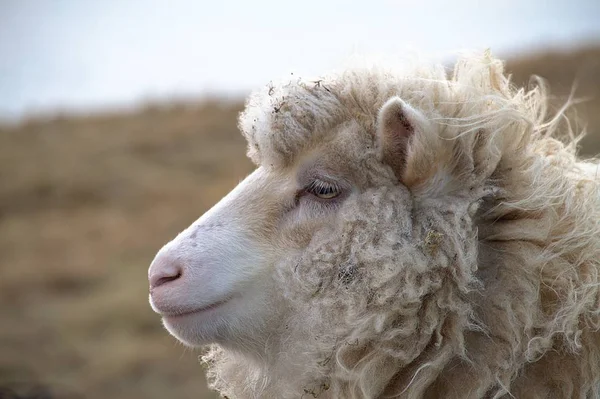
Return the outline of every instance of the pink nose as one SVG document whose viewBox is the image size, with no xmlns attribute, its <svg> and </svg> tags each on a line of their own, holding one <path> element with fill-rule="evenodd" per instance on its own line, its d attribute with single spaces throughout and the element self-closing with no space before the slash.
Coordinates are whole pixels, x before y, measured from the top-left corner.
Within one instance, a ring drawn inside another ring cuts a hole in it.
<svg viewBox="0 0 600 399">
<path fill-rule="evenodd" d="M 182 271 L 183 269 L 178 261 L 170 257 L 164 253 L 158 255 L 151 264 L 149 271 L 149 277 L 150 289 L 153 289 L 165 284 L 172 282 L 178 279 L 182 276 Z"/>
</svg>

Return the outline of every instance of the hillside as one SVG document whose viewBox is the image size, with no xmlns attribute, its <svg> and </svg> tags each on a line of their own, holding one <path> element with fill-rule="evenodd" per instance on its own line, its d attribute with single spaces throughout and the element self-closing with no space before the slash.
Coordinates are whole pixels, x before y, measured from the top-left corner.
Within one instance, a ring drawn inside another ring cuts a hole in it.
<svg viewBox="0 0 600 399">
<path fill-rule="evenodd" d="M 202 370 L 197 361 L 197 354 L 176 343 L 161 327 L 159 318 L 151 311 L 147 301 L 147 268 L 155 253 L 161 246 L 205 211 L 251 170 L 252 166 L 245 156 L 245 143 L 236 128 L 236 119 L 243 103 L 221 103 L 206 100 L 195 103 L 153 105 L 132 112 L 81 116 L 58 115 L 54 117 L 30 119 L 16 126 L 0 127 L 0 340 L 0 385 L 34 381 L 45 385 L 62 397 L 97 399 L 213 398 L 206 390 Z M 578 85 L 577 97 L 593 98 L 577 106 L 576 111 L 581 126 L 587 124 L 590 135 L 582 142 L 581 151 L 588 156 L 600 153 L 600 46 L 571 53 L 550 53 L 512 61 L 506 65 L 517 83 L 527 82 L 531 73 L 541 75 L 550 82 L 556 108 L 563 103 L 575 81 Z"/>
</svg>

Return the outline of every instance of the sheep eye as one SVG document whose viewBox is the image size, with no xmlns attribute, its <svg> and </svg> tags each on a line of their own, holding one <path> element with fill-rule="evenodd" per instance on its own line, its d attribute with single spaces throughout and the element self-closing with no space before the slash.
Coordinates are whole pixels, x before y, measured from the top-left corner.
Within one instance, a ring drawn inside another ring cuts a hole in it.
<svg viewBox="0 0 600 399">
<path fill-rule="evenodd" d="M 341 191 L 339 187 L 333 184 L 327 183 L 319 180 L 315 180 L 306 188 L 306 192 L 307 192 L 321 199 L 328 200 L 333 199 L 339 196 Z"/>
</svg>

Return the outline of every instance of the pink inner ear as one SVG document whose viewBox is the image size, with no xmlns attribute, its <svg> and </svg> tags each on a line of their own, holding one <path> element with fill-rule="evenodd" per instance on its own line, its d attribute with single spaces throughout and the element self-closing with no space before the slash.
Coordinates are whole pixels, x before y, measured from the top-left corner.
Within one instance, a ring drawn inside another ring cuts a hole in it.
<svg viewBox="0 0 600 399">
<path fill-rule="evenodd" d="M 414 128 L 406 112 L 407 105 L 398 97 L 394 97 L 386 102 L 379 112 L 378 125 L 378 134 L 381 145 L 382 157 L 382 161 L 391 166 L 399 180 L 402 180 L 402 176 L 405 166 L 407 148 L 410 136 L 414 133 Z"/>
<path fill-rule="evenodd" d="M 413 127 L 404 113 L 402 109 L 398 115 L 398 117 L 399 121 L 402 125 L 404 129 L 403 135 L 405 136 L 410 135 L 413 131 Z"/>
</svg>

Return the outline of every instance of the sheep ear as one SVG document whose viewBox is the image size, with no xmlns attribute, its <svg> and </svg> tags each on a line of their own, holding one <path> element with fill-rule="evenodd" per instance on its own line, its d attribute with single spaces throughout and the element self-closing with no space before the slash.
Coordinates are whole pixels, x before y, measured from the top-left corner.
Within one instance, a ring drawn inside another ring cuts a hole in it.
<svg viewBox="0 0 600 399">
<path fill-rule="evenodd" d="M 377 125 L 377 133 L 382 161 L 392 167 L 398 179 L 402 180 L 406 164 L 406 158 L 408 150 L 409 140 L 414 133 L 414 125 L 412 116 L 416 111 L 398 97 L 393 97 L 386 102 L 379 111 Z"/>
</svg>

